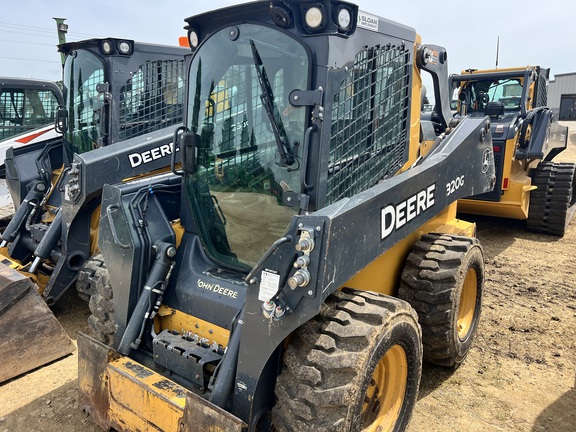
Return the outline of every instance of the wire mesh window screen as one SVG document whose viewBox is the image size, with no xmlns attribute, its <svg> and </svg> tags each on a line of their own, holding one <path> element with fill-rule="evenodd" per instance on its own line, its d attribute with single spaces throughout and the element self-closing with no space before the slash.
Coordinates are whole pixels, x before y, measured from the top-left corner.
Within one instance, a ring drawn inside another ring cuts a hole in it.
<svg viewBox="0 0 576 432">
<path fill-rule="evenodd" d="M 185 86 L 184 81 L 184 60 L 163 60 L 146 62 L 139 69 L 128 81 L 126 85 L 120 89 L 120 101 L 119 140 L 128 139 L 181 123 L 183 119 L 183 108 Z"/>
<path fill-rule="evenodd" d="M 327 189 L 327 205 L 342 198 L 351 196 L 372 187 L 381 179 L 387 175 L 395 173 L 403 164 L 407 139 L 407 124 L 409 104 L 410 66 L 410 55 L 405 46 L 388 46 L 367 48 L 357 54 L 354 65 L 348 72 L 346 79 L 342 81 L 339 93 L 334 97 Z"/>
</svg>

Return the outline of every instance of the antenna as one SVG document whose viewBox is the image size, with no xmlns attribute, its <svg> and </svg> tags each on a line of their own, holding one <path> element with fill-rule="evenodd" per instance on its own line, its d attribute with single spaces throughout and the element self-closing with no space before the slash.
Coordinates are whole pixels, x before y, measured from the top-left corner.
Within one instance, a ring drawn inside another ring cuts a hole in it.
<svg viewBox="0 0 576 432">
<path fill-rule="evenodd" d="M 495 67 L 496 69 L 498 68 L 499 54 L 499 37 L 498 35 L 497 42 L 496 59 Z"/>
</svg>

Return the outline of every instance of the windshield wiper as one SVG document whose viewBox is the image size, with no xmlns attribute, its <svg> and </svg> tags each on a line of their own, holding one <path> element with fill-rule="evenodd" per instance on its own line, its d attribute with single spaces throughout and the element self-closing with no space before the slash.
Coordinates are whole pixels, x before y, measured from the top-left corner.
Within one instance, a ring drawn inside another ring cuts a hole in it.
<svg viewBox="0 0 576 432">
<path fill-rule="evenodd" d="M 274 135 L 281 160 L 281 166 L 290 166 L 294 164 L 295 160 L 294 156 L 290 153 L 288 137 L 281 119 L 274 114 L 279 111 L 275 105 L 273 92 L 264 67 L 262 60 L 253 40 L 250 41 L 253 59 L 262 93 L 260 97 L 262 101 L 264 108 L 271 123 L 272 130 Z"/>
</svg>

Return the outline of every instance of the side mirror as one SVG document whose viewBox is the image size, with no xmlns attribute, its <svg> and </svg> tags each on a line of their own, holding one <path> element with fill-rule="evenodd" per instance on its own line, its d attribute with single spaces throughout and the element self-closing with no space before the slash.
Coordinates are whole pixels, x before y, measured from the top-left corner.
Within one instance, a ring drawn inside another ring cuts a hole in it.
<svg viewBox="0 0 576 432">
<path fill-rule="evenodd" d="M 59 133 L 63 134 L 67 132 L 68 126 L 68 113 L 66 109 L 62 106 L 59 106 L 56 111 L 55 130 Z"/>
<path fill-rule="evenodd" d="M 196 152 L 199 147 L 201 143 L 201 139 L 200 135 L 190 132 L 186 132 L 182 134 L 180 144 L 182 166 L 184 171 L 190 174 L 194 174 L 196 170 Z"/>
</svg>

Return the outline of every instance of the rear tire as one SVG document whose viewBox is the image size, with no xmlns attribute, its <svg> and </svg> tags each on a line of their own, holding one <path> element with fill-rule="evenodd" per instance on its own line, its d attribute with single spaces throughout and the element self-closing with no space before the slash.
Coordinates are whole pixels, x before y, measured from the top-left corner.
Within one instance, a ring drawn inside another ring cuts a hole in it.
<svg viewBox="0 0 576 432">
<path fill-rule="evenodd" d="M 89 307 L 92 314 L 88 318 L 88 323 L 93 337 L 108 346 L 112 346 L 116 329 L 114 314 L 113 294 L 110 279 L 109 273 L 103 261 L 102 266 L 95 269 L 93 276 L 90 279 L 95 292 L 90 298 Z"/>
<path fill-rule="evenodd" d="M 415 311 L 406 302 L 378 294 L 343 288 L 329 297 L 318 316 L 304 324 L 295 332 L 293 340 L 287 348 L 284 357 L 284 368 L 276 383 L 277 402 L 272 412 L 272 423 L 277 431 L 358 431 L 363 430 L 402 431 L 408 423 L 416 400 L 421 375 L 422 359 L 421 335 Z"/>
<path fill-rule="evenodd" d="M 576 184 L 576 178 L 575 174 L 576 164 L 568 163 L 540 162 L 536 168 L 533 177 L 532 185 L 538 187 L 530 193 L 529 215 L 526 224 L 528 230 L 535 232 L 560 236 L 564 236 L 569 217 L 568 209 L 576 203 L 576 195 L 574 191 Z"/>
<path fill-rule="evenodd" d="M 477 239 L 452 235 L 426 234 L 416 243 L 408 258 L 402 276 L 398 297 L 407 301 L 417 311 L 423 335 L 424 361 L 447 367 L 457 367 L 465 358 L 470 348 L 476 332 L 480 317 L 484 279 L 484 266 L 482 249 Z"/>
</svg>

